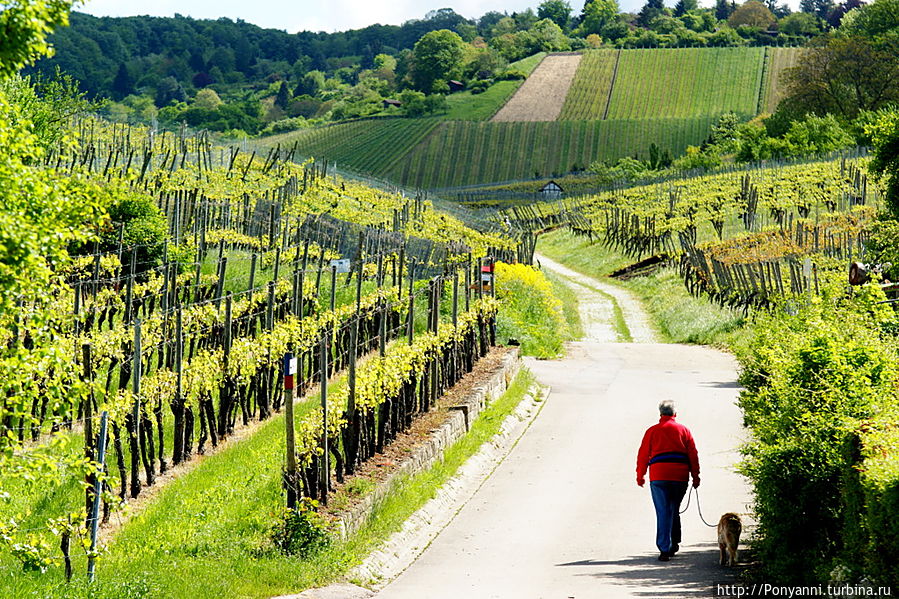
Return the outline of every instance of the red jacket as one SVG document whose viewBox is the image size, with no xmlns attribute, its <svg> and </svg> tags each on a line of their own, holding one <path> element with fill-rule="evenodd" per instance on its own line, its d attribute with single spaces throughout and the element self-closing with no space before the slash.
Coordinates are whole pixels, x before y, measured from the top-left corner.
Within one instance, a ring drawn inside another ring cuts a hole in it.
<svg viewBox="0 0 899 599">
<path fill-rule="evenodd" d="M 692 435 L 686 427 L 676 422 L 674 416 L 662 415 L 658 424 L 649 428 L 644 435 L 638 454 L 636 471 L 638 484 L 642 484 L 647 468 L 649 468 L 650 480 L 688 481 L 691 475 L 698 482 L 699 472 L 698 455 Z"/>
</svg>

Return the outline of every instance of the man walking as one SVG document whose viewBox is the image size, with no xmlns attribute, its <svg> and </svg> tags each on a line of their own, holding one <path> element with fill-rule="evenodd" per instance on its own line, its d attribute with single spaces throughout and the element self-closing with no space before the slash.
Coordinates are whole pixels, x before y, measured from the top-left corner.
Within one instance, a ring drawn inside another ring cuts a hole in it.
<svg viewBox="0 0 899 599">
<path fill-rule="evenodd" d="M 637 484 L 642 488 L 645 483 L 645 472 L 649 469 L 651 493 L 657 517 L 657 528 L 656 543 L 660 552 L 659 561 L 668 561 L 678 551 L 681 538 L 681 527 L 679 513 L 680 504 L 687 490 L 687 483 L 691 476 L 694 489 L 700 485 L 698 455 L 692 435 L 686 427 L 675 421 L 676 413 L 673 401 L 665 400 L 659 404 L 660 421 L 645 432 L 637 457 Z"/>
</svg>

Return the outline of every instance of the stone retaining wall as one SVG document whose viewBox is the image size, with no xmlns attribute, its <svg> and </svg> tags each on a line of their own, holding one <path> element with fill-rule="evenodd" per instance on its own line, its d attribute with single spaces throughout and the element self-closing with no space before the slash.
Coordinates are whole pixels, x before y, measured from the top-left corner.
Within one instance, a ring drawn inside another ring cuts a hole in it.
<svg viewBox="0 0 899 599">
<path fill-rule="evenodd" d="M 428 440 L 414 449 L 410 455 L 382 482 L 339 520 L 337 528 L 340 537 L 345 538 L 356 532 L 367 521 L 377 504 L 389 495 L 400 480 L 407 476 L 411 476 L 426 470 L 442 457 L 447 448 L 464 435 L 485 407 L 504 393 L 521 368 L 521 360 L 517 347 L 505 355 L 499 368 L 485 381 L 472 389 L 470 393 L 455 405 L 450 407 L 451 415 L 439 428 L 432 432 Z"/>
</svg>

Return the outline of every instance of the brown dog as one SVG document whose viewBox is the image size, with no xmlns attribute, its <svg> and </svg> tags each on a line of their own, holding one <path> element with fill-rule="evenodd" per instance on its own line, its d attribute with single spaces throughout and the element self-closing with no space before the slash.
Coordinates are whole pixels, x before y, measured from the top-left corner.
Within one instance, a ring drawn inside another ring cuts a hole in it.
<svg viewBox="0 0 899 599">
<path fill-rule="evenodd" d="M 725 513 L 720 519 L 717 528 L 720 553 L 720 565 L 734 566 L 737 562 L 739 540 L 742 529 L 742 525 L 741 520 L 737 514 L 733 513 Z"/>
</svg>

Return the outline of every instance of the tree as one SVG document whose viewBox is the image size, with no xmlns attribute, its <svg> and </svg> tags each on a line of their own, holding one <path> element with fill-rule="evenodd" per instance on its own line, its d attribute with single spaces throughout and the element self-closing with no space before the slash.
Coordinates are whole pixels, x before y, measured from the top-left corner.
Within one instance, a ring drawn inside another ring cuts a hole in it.
<svg viewBox="0 0 899 599">
<path fill-rule="evenodd" d="M 581 16 L 580 32 L 582 35 L 599 34 L 603 29 L 617 18 L 619 13 L 619 6 L 617 0 L 589 0 L 584 6 Z"/>
<path fill-rule="evenodd" d="M 274 104 L 283 110 L 287 109 L 290 99 L 290 92 L 286 81 L 282 81 L 275 99 Z"/>
<path fill-rule="evenodd" d="M 637 23 L 643 27 L 649 27 L 654 19 L 663 13 L 664 7 L 663 0 L 647 0 L 646 4 L 641 9 L 637 18 Z"/>
<path fill-rule="evenodd" d="M 209 110 L 215 110 L 224 103 L 219 96 L 218 93 L 211 89 L 203 89 L 198 91 L 194 99 L 193 105 L 202 108 Z"/>
<path fill-rule="evenodd" d="M 875 122 L 865 127 L 865 133 L 871 138 L 874 157 L 870 167 L 872 171 L 879 173 L 886 183 L 886 201 L 893 218 L 899 218 L 899 111 L 892 109 L 884 112 Z"/>
<path fill-rule="evenodd" d="M 787 35 L 804 36 L 813 36 L 821 33 L 820 23 L 818 19 L 809 13 L 800 12 L 791 14 L 780 20 L 779 25 L 779 31 Z"/>
<path fill-rule="evenodd" d="M 733 28 L 745 25 L 765 30 L 772 26 L 776 23 L 776 19 L 769 9 L 761 2 L 757 0 L 749 0 L 739 7 L 732 13 L 728 19 L 728 24 Z"/>
<path fill-rule="evenodd" d="M 155 100 L 157 106 L 161 108 L 167 105 L 173 101 L 180 102 L 186 101 L 187 97 L 182 85 L 173 77 L 170 76 L 163 79 L 157 84 Z"/>
<path fill-rule="evenodd" d="M 899 100 L 899 60 L 895 51 L 878 47 L 868 39 L 860 37 L 844 37 L 840 36 L 824 41 L 802 53 L 795 68 L 788 70 L 788 94 L 784 101 L 796 112 L 820 114 L 833 113 L 851 121 L 862 111 L 873 111 Z"/>
<path fill-rule="evenodd" d="M 833 10 L 835 6 L 833 0 L 800 0 L 800 11 L 812 14 L 823 20 L 826 19 L 827 15 Z"/>
<path fill-rule="evenodd" d="M 549 19 L 544 19 L 537 22 L 533 27 L 530 33 L 533 37 L 533 44 L 530 49 L 534 51 L 544 51 L 549 52 L 566 51 L 571 49 L 570 39 L 564 33 L 561 27 Z"/>
<path fill-rule="evenodd" d="M 733 12 L 732 8 L 732 4 L 725 0 L 716 0 L 715 9 L 715 17 L 720 21 L 726 21 Z"/>
<path fill-rule="evenodd" d="M 564 0 L 545 0 L 539 5 L 537 15 L 539 19 L 549 19 L 557 25 L 563 30 L 567 29 L 571 17 L 572 9 L 569 3 Z"/>
<path fill-rule="evenodd" d="M 413 49 L 413 58 L 414 62 L 412 76 L 416 88 L 425 92 L 432 92 L 436 81 L 446 81 L 460 76 L 465 50 L 465 45 L 463 41 L 455 32 L 444 29 L 426 33 L 415 45 Z"/>
<path fill-rule="evenodd" d="M 697 10 L 698 6 L 697 0 L 678 0 L 674 8 L 674 16 L 681 17 L 687 13 L 687 12 Z"/>
<path fill-rule="evenodd" d="M 125 63 L 120 63 L 118 71 L 115 78 L 114 78 L 112 87 L 116 98 L 120 100 L 134 92 L 134 80 L 130 72 Z"/>
<path fill-rule="evenodd" d="M 843 17 L 852 10 L 864 6 L 864 3 L 860 0 L 847 0 L 844 2 L 836 6 L 827 16 L 827 21 L 830 26 L 834 28 L 839 28 L 842 24 Z"/>
<path fill-rule="evenodd" d="M 886 34 L 899 30 L 899 0 L 878 0 L 868 5 L 863 6 L 853 13 L 853 19 L 842 28 L 849 34 L 874 38 L 878 38 Z"/>
<path fill-rule="evenodd" d="M 25 343 L 10 334 L 0 348 L 0 378 L 3 382 L 5 400 L 0 405 L 0 419 L 9 431 L 13 422 L 30 427 L 31 405 L 43 405 L 50 414 L 59 413 L 85 398 L 86 388 L 76 383 L 63 353 L 58 351 L 59 307 L 53 303 L 67 291 L 65 280 L 56 270 L 68 260 L 67 245 L 86 242 L 107 222 L 106 209 L 115 192 L 88 182 L 87 178 L 64 176 L 49 169 L 32 167 L 46 156 L 27 111 L 12 102 L 6 92 L 11 79 L 21 67 L 50 52 L 46 39 L 54 26 L 67 23 L 70 2 L 4 1 L 0 21 L 3 42 L 0 46 L 0 173 L 0 330 L 24 333 Z M 94 469 L 71 452 L 47 451 L 48 446 L 62 440 L 58 435 L 46 443 L 25 447 L 14 434 L 0 435 L 0 478 L 4 481 L 56 481 L 60 469 L 70 469 L 82 477 Z M 14 520 L 4 524 L 0 542 L 14 548 L 26 571 L 44 569 L 52 560 L 47 542 L 30 532 L 20 536 Z M 51 122 L 64 122 L 65 114 L 50 114 Z M 32 106 L 33 115 L 53 108 Z M 38 103 L 44 102 L 32 88 L 31 98 Z"/>
<path fill-rule="evenodd" d="M 48 43 L 47 38 L 55 27 L 68 25 L 72 0 L 47 0 L 43 1 L 23 0 L 6 0 L 0 6 L 0 30 L 3 42 L 0 46 L 0 77 L 8 77 L 19 71 L 24 66 L 33 64 L 39 57 L 52 55 L 52 46 Z"/>
</svg>

